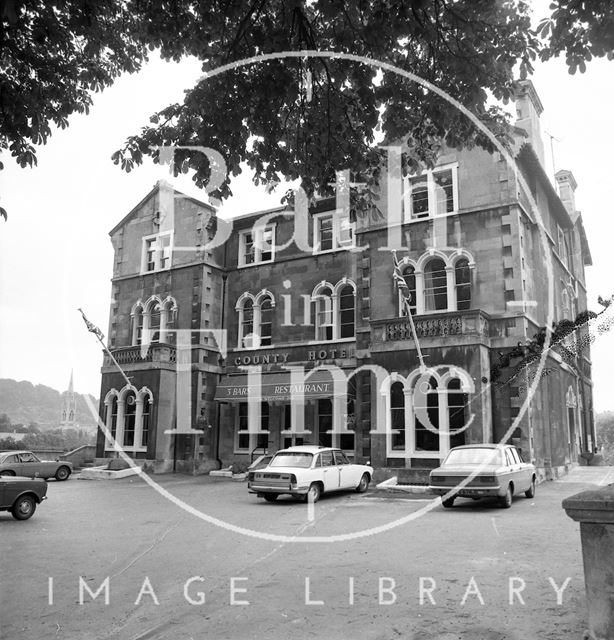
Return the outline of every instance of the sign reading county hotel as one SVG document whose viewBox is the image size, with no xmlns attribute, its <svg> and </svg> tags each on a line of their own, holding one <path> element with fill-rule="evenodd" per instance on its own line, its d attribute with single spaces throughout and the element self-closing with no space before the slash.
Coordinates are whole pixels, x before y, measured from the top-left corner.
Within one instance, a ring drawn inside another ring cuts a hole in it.
<svg viewBox="0 0 614 640">
<path fill-rule="evenodd" d="M 236 366 L 262 365 L 269 364 L 283 364 L 288 362 L 307 361 L 311 362 L 352 358 L 354 357 L 354 350 L 353 346 L 337 346 L 330 348 L 310 349 L 306 351 L 301 349 L 299 353 L 294 352 L 272 353 L 266 353 L 258 352 L 241 354 L 235 357 L 234 362 Z"/>
</svg>

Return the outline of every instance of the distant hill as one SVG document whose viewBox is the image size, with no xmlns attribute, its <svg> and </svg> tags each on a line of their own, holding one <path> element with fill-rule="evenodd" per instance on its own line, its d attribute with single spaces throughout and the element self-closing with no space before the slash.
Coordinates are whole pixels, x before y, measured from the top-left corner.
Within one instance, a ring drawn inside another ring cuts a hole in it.
<svg viewBox="0 0 614 640">
<path fill-rule="evenodd" d="M 34 385 L 27 381 L 18 381 L 11 379 L 0 379 L 0 414 L 7 414 L 13 424 L 23 423 L 27 425 L 31 422 L 36 422 L 41 429 L 57 428 L 60 424 L 63 401 L 63 394 L 52 388 L 42 385 Z M 96 423 L 84 399 L 84 395 L 75 393 L 76 405 L 76 413 L 75 422 L 81 427 L 95 427 Z M 88 394 L 95 407 L 98 408 L 98 400 L 92 396 Z"/>
</svg>

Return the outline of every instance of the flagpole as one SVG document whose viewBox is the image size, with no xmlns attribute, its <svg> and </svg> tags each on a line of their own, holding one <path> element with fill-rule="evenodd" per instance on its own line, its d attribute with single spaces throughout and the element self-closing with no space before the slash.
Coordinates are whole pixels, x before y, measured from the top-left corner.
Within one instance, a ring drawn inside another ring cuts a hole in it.
<svg viewBox="0 0 614 640">
<path fill-rule="evenodd" d="M 93 333 L 99 341 L 107 355 L 109 356 L 123 377 L 127 384 L 127 385 L 131 386 L 131 382 L 104 342 L 104 335 L 101 330 L 88 320 L 85 315 L 81 308 L 78 308 L 89 331 Z"/>
<path fill-rule="evenodd" d="M 401 292 L 410 326 L 413 340 L 415 344 L 420 365 L 420 370 L 423 374 L 426 370 L 426 366 L 424 362 L 424 358 L 422 352 L 418 339 L 408 298 Z M 400 274 L 400 269 L 395 250 L 392 250 L 395 272 L 399 272 L 399 277 L 403 277 Z"/>
</svg>

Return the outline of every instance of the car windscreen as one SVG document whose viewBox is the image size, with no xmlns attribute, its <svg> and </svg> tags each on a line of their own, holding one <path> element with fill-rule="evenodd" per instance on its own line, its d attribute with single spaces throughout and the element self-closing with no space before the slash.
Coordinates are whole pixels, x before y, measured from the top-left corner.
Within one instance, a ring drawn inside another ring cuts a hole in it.
<svg viewBox="0 0 614 640">
<path fill-rule="evenodd" d="M 502 461 L 501 451 L 497 449 L 483 448 L 451 450 L 443 464 L 444 466 L 453 465 L 469 465 L 492 464 L 501 465 Z"/>
<path fill-rule="evenodd" d="M 313 455 L 310 453 L 282 452 L 278 452 L 269 465 L 271 467 L 291 467 L 308 468 L 312 465 Z"/>
</svg>

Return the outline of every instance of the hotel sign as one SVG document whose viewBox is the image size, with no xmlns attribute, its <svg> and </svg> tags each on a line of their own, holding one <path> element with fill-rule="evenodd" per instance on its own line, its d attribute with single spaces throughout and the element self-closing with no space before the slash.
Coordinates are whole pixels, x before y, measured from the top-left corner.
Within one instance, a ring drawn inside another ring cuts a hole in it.
<svg viewBox="0 0 614 640">
<path fill-rule="evenodd" d="M 334 383 L 331 376 L 325 371 L 316 371 L 312 372 L 306 371 L 304 379 L 297 383 L 291 383 L 289 372 L 279 372 L 262 375 L 260 385 L 250 385 L 247 375 L 225 376 L 217 386 L 215 399 L 224 402 L 243 402 L 249 399 L 260 401 L 289 401 L 298 396 L 303 396 L 305 400 L 320 398 L 332 398 L 335 394 Z M 344 391 L 344 387 L 340 391 Z"/>
<path fill-rule="evenodd" d="M 318 345 L 310 349 L 301 348 L 300 352 L 284 352 L 252 351 L 235 356 L 234 363 L 237 366 L 247 366 L 277 364 L 284 364 L 290 362 L 320 362 L 332 360 L 353 358 L 355 354 L 354 345 L 335 345 L 323 347 Z"/>
</svg>

